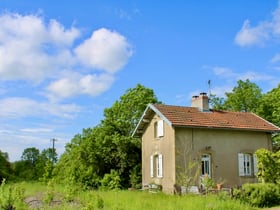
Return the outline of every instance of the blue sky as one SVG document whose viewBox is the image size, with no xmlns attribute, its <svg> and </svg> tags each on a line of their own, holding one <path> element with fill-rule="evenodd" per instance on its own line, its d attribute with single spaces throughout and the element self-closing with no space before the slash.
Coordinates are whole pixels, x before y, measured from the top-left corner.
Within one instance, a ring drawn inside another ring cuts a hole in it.
<svg viewBox="0 0 280 210">
<path fill-rule="evenodd" d="M 63 153 L 65 144 L 70 141 L 75 134 L 81 133 L 83 128 L 93 127 L 99 123 L 103 116 L 103 108 L 110 107 L 129 88 L 133 88 L 138 83 L 154 90 L 159 100 L 166 104 L 190 106 L 191 96 L 208 90 L 207 80 L 211 80 L 211 92 L 219 96 L 231 90 L 239 79 L 249 79 L 260 87 L 264 93 L 278 86 L 280 79 L 280 4 L 277 0 L 263 1 L 228 1 L 216 0 L 212 1 L 182 0 L 170 1 L 102 0 L 62 1 L 46 0 L 0 0 L 0 150 L 9 153 L 10 161 L 19 160 L 24 149 L 30 147 L 35 147 L 41 150 L 52 146 L 50 139 L 57 138 L 56 147 L 59 154 Z"/>
</svg>

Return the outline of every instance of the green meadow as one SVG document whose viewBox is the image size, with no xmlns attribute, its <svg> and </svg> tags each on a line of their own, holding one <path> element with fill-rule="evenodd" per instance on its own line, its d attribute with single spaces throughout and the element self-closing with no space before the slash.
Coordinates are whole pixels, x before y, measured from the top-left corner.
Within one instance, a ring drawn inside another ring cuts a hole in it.
<svg viewBox="0 0 280 210">
<path fill-rule="evenodd" d="M 59 210 L 92 210 L 96 209 L 113 210 L 142 210 L 146 209 L 161 210 L 200 210 L 204 209 L 217 210 L 250 210 L 257 209 L 241 203 L 237 200 L 232 199 L 223 193 L 214 195 L 191 195 L 191 194 L 179 196 L 175 195 L 168 195 L 160 192 L 158 193 L 151 193 L 147 191 L 135 190 L 102 191 L 100 190 L 81 190 L 74 186 L 71 188 L 55 184 L 48 185 L 38 182 L 23 182 L 15 184 L 6 184 L 1 187 L 0 198 L 1 210 L 9 209 L 9 202 L 13 204 L 13 208 L 21 210 L 30 209 Z M 6 206 L 3 205 L 6 201 Z"/>
</svg>

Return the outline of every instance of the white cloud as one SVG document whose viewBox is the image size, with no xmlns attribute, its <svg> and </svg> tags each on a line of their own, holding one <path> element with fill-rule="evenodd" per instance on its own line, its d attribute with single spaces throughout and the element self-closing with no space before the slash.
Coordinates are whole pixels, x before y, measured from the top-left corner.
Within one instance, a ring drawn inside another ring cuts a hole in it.
<svg viewBox="0 0 280 210">
<path fill-rule="evenodd" d="M 31 117 L 31 116 L 36 117 L 43 118 L 43 117 L 48 115 L 65 118 L 72 118 L 80 111 L 80 107 L 76 105 L 72 104 L 60 104 L 45 102 L 38 102 L 34 100 L 28 98 L 13 97 L 13 98 L 0 99 L 0 117 L 7 119 L 15 118 L 18 119 L 18 118 Z"/>
<path fill-rule="evenodd" d="M 53 132 L 53 129 L 48 128 L 44 128 L 41 127 L 37 128 L 23 128 L 19 130 L 26 133 L 39 133 L 37 132 L 44 133 L 48 133 Z"/>
<path fill-rule="evenodd" d="M 93 33 L 90 39 L 86 40 L 74 50 L 78 58 L 83 64 L 93 68 L 103 69 L 111 73 L 113 73 L 122 68 L 127 62 L 129 58 L 132 54 L 132 48 L 128 43 L 125 37 L 116 32 L 109 31 L 108 29 L 102 28 Z"/>
<path fill-rule="evenodd" d="M 255 81 L 253 82 L 260 81 L 270 81 L 274 80 L 274 77 L 271 76 L 266 74 L 260 73 L 253 71 L 249 71 L 245 72 L 241 74 L 237 74 L 237 78 L 235 79 L 239 80 L 243 80 L 243 81 L 247 79 L 249 79 L 251 81 Z"/>
<path fill-rule="evenodd" d="M 257 45 L 262 45 L 269 37 L 270 29 L 269 31 L 269 26 L 270 24 L 265 22 L 261 23 L 257 26 L 255 27 L 251 27 L 250 24 L 249 20 L 246 20 L 243 24 L 242 28 L 241 29 L 237 34 L 235 38 L 235 41 L 238 45 L 242 46 Z"/>
<path fill-rule="evenodd" d="M 214 70 L 215 75 L 225 77 L 231 77 L 235 76 L 235 74 L 232 70 L 232 69 L 226 67 L 222 67 L 216 66 L 217 67 L 213 67 L 213 72 Z"/>
<path fill-rule="evenodd" d="M 235 42 L 239 45 L 243 47 L 246 46 L 259 45 L 263 45 L 267 41 L 274 38 L 279 38 L 280 34 L 280 0 L 278 6 L 272 14 L 272 18 L 271 20 L 263 21 L 258 24 L 255 26 L 251 26 L 249 20 L 245 20 L 242 27 L 235 37 Z"/>
<path fill-rule="evenodd" d="M 68 76 L 52 82 L 46 89 L 48 92 L 49 98 L 53 100 L 57 100 L 69 97 L 72 97 L 76 95 L 86 94 L 87 95 L 96 96 L 102 93 L 108 89 L 109 88 L 110 88 L 114 80 L 114 77 L 110 74 L 102 74 L 98 75 L 90 74 L 86 75 L 72 74 L 70 72 Z"/>
<path fill-rule="evenodd" d="M 4 13 L 0 17 L 0 80 L 25 80 L 34 82 L 36 84 L 42 84 L 43 81 L 47 81 L 45 90 L 51 91 L 47 95 L 54 95 L 63 99 L 81 94 L 86 94 L 91 96 L 95 96 L 107 90 L 111 85 L 114 80 L 114 74 L 126 65 L 133 53 L 132 48 L 124 36 L 114 31 L 102 28 L 93 32 L 91 37 L 87 39 L 81 40 L 81 43 L 75 46 L 77 38 L 81 37 L 81 31 L 75 27 L 65 28 L 62 24 L 55 20 L 51 20 L 46 23 L 41 16 L 35 15 L 22 15 L 15 13 Z M 79 78 L 64 77 L 65 68 L 72 72 L 79 72 Z"/>
<path fill-rule="evenodd" d="M 48 25 L 44 23 L 42 17 L 31 15 L 24 16 L 19 14 L 7 13 L 0 16 L 0 58 L 1 56 L 0 65 L 0 76 L 2 80 L 27 80 L 38 81 L 42 80 L 47 76 L 69 64 L 65 63 L 70 60 L 64 57 L 71 57 L 68 47 L 72 45 L 73 41 L 78 37 L 80 33 L 78 29 L 72 27 L 71 29 L 67 30 L 55 20 L 51 20 Z M 61 59 L 62 56 L 65 59 Z"/>
<path fill-rule="evenodd" d="M 235 72 L 231 69 L 226 67 L 222 67 L 216 66 L 217 67 L 213 67 L 212 69 L 215 75 L 228 80 L 236 82 L 238 80 L 244 80 L 248 79 L 252 82 L 261 81 L 272 81 L 274 78 L 271 76 L 267 74 L 261 73 L 254 71 L 246 71 L 241 73 Z"/>
<path fill-rule="evenodd" d="M 280 54 L 278 53 L 269 61 L 272 63 L 278 63 L 280 60 Z"/>
</svg>

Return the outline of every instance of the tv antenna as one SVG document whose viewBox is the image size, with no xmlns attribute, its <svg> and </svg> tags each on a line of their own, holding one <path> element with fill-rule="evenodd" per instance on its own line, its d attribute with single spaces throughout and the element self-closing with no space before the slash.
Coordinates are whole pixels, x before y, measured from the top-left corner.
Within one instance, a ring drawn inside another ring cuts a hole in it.
<svg viewBox="0 0 280 210">
<path fill-rule="evenodd" d="M 208 86 L 209 94 L 209 98 L 211 95 L 211 80 L 209 78 L 208 82 Z"/>
</svg>

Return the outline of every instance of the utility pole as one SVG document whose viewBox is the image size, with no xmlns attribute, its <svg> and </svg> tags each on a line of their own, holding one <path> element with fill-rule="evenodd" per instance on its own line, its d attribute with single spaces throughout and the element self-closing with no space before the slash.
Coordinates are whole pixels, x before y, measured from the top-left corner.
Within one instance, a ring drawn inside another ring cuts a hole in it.
<svg viewBox="0 0 280 210">
<path fill-rule="evenodd" d="M 55 150 L 55 141 L 57 141 L 54 137 L 52 140 L 51 138 L 52 144 L 52 164 L 54 164 Z"/>
</svg>

